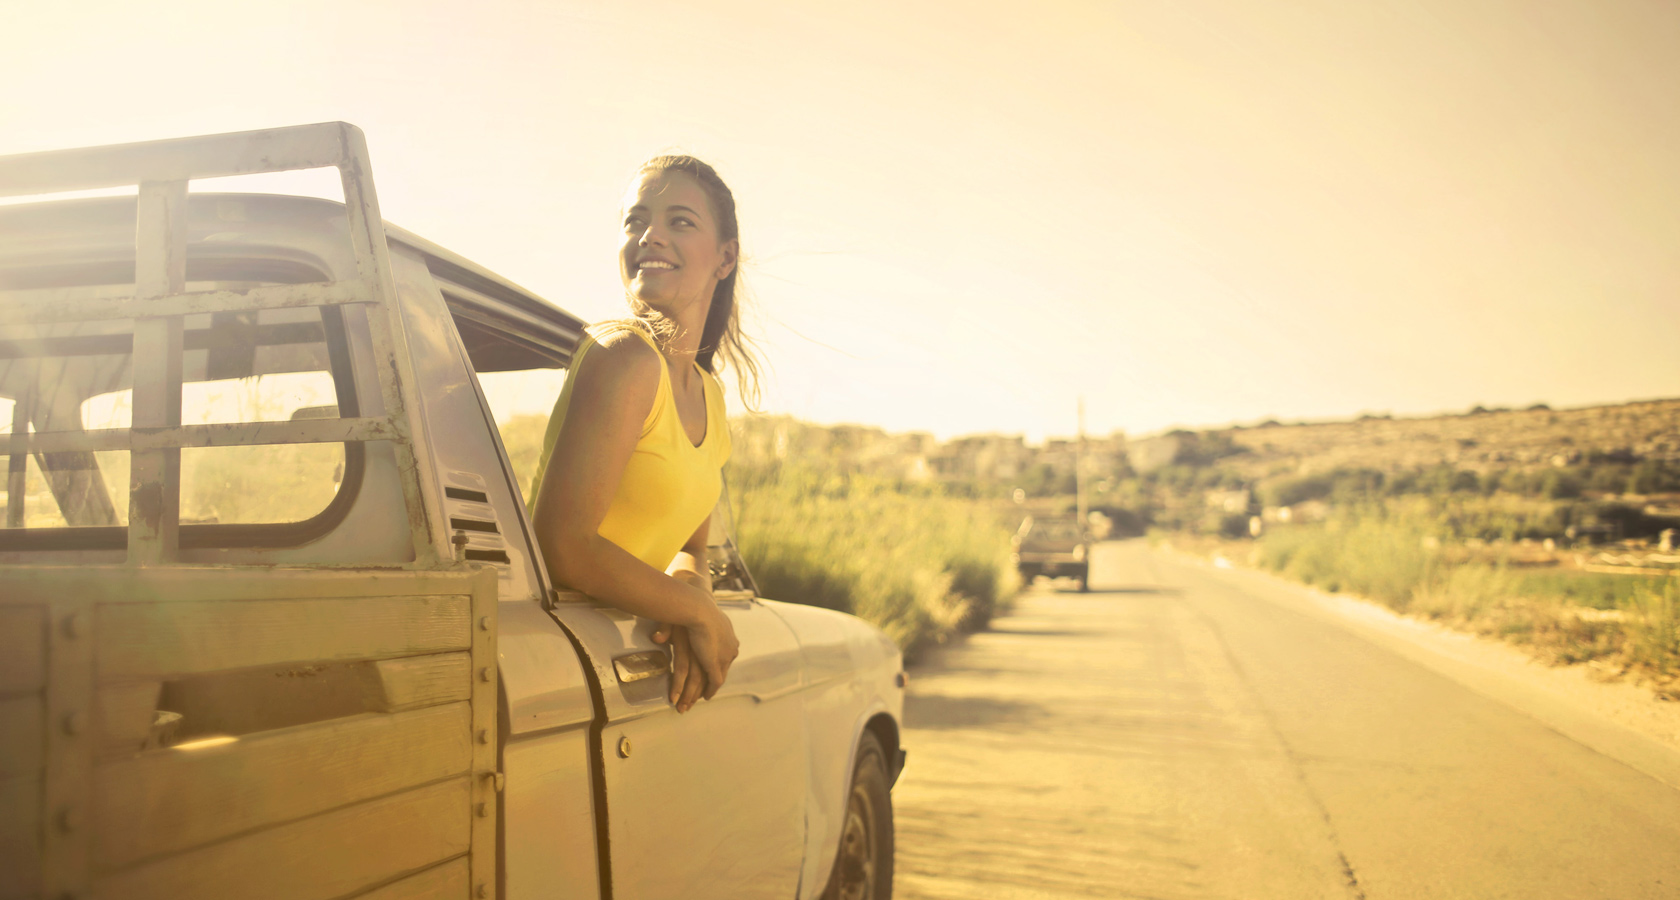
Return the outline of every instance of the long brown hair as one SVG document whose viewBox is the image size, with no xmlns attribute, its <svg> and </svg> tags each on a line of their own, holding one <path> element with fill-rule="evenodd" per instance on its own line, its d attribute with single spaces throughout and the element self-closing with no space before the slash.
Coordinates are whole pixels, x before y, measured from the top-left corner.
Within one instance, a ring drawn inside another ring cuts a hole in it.
<svg viewBox="0 0 1680 900">
<path fill-rule="evenodd" d="M 717 285 L 703 329 L 696 360 L 706 372 L 716 375 L 720 364 L 734 371 L 742 401 L 749 410 L 756 410 L 760 395 L 760 363 L 751 339 L 744 335 L 740 324 L 742 291 L 739 286 L 741 256 L 738 252 L 736 266 Z M 658 175 L 673 171 L 680 172 L 694 179 L 705 191 L 718 227 L 719 241 L 740 240 L 734 195 L 712 166 L 694 157 L 685 155 L 661 155 L 650 159 L 639 168 L 637 176 Z M 633 301 L 632 307 L 637 319 L 652 331 L 656 340 L 669 336 L 670 323 L 657 321 L 661 316 Z"/>
</svg>

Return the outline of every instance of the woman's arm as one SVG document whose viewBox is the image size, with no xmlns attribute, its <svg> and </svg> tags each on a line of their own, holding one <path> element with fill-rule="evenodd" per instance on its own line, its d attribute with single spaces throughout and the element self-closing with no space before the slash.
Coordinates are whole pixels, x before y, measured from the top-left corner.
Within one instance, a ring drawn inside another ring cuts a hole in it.
<svg viewBox="0 0 1680 900">
<path fill-rule="evenodd" d="M 730 622 L 711 599 L 710 591 L 691 577 L 678 578 L 656 570 L 597 533 L 640 437 L 642 425 L 658 391 L 660 361 L 654 350 L 630 334 L 600 344 L 582 360 L 575 375 L 570 402 L 536 498 L 533 522 L 539 549 L 552 576 L 561 583 L 630 613 L 689 629 L 692 647 L 712 689 L 722 684 L 738 648 Z M 700 534 L 702 562 L 705 535 Z"/>
<path fill-rule="evenodd" d="M 720 685 L 709 683 L 692 647 L 697 635 L 689 629 L 671 625 L 661 625 L 653 635 L 654 641 L 671 645 L 673 661 L 670 699 L 679 711 L 685 711 L 703 696 L 708 700 L 715 695 Z M 707 560 L 707 551 L 710 519 L 709 515 L 679 551 L 666 571 L 672 577 L 702 589 L 710 596 L 713 587 Z M 720 656 L 726 656 L 732 661 L 738 650 L 738 642 L 731 642 L 726 651 L 722 648 L 713 652 Z"/>
<path fill-rule="evenodd" d="M 710 515 L 708 515 L 695 532 L 685 543 L 666 570 L 666 574 L 702 589 L 710 598 L 713 588 L 707 554 L 709 534 Z"/>
</svg>

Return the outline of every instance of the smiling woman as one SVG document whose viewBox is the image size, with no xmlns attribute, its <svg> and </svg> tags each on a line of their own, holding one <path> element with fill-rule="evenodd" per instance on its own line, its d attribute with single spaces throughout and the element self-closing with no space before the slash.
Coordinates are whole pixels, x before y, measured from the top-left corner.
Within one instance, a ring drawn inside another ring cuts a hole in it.
<svg viewBox="0 0 1680 900">
<path fill-rule="evenodd" d="M 619 262 L 631 317 L 594 326 L 578 350 L 549 422 L 530 494 L 534 529 L 549 571 L 559 582 L 626 611 L 662 622 L 654 638 L 672 645 L 674 674 L 669 697 L 680 712 L 717 692 L 739 650 L 731 623 L 713 601 L 706 554 L 710 515 L 721 493 L 721 468 L 731 451 L 723 397 L 714 372 L 725 357 L 749 386 L 757 370 L 741 339 L 735 293 L 739 240 L 733 195 L 711 167 L 689 156 L 662 156 L 645 163 L 625 199 Z"/>
</svg>

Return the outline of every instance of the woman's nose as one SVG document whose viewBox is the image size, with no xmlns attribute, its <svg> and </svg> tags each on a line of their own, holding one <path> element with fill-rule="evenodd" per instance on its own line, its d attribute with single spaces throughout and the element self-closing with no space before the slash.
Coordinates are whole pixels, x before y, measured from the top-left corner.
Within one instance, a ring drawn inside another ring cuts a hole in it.
<svg viewBox="0 0 1680 900">
<path fill-rule="evenodd" d="M 654 244 L 664 244 L 663 236 L 658 234 L 653 226 L 649 226 L 643 233 L 638 241 L 638 245 L 643 247 L 650 246 Z"/>
</svg>

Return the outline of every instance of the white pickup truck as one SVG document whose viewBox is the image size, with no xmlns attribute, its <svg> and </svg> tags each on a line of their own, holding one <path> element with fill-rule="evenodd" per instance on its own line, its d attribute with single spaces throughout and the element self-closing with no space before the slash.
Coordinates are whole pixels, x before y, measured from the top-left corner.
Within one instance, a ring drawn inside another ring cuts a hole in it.
<svg viewBox="0 0 1680 900">
<path fill-rule="evenodd" d="M 0 197 L 138 185 L 138 195 L 0 205 L 0 458 L 6 466 L 4 527 L 0 527 L 0 898 L 614 898 L 889 898 L 894 835 L 889 790 L 901 767 L 902 656 L 870 624 L 832 611 L 760 598 L 728 535 L 727 497 L 714 521 L 710 567 L 742 650 L 720 695 L 679 716 L 667 700 L 669 660 L 644 621 L 553 586 L 536 551 L 523 499 L 476 373 L 566 367 L 582 332 L 579 320 L 491 272 L 381 221 L 361 132 L 333 124 L 0 158 Z M 191 179 L 319 167 L 340 169 L 345 203 L 299 197 L 188 193 Z"/>
</svg>

